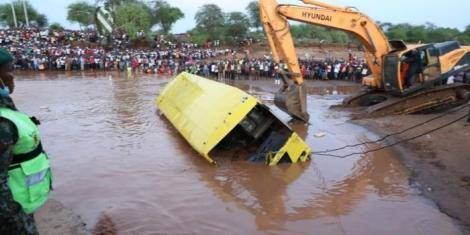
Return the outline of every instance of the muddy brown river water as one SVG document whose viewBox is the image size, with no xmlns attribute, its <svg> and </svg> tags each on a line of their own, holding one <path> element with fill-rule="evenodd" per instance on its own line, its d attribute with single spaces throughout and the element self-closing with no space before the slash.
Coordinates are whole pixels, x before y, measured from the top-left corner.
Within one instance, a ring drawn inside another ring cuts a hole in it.
<svg viewBox="0 0 470 235">
<path fill-rule="evenodd" d="M 141 76 L 137 78 L 127 78 L 116 73 L 102 74 L 86 73 L 52 74 L 17 74 L 15 101 L 21 110 L 38 117 L 42 122 L 41 128 L 44 146 L 50 154 L 55 177 L 52 198 L 59 201 L 82 217 L 90 231 L 102 226 L 113 226 L 121 234 L 362 234 L 460 234 L 458 227 L 451 218 L 440 212 L 432 202 L 424 198 L 408 183 L 410 174 L 393 151 L 387 150 L 368 155 L 342 159 L 314 156 L 307 164 L 283 165 L 272 167 L 247 163 L 241 160 L 222 159 L 219 167 L 212 166 L 196 154 L 168 122 L 156 113 L 155 98 L 169 80 L 152 76 Z M 348 122 L 347 113 L 329 110 L 330 106 L 340 103 L 343 97 L 358 88 L 347 83 L 317 83 L 310 83 L 308 99 L 312 125 L 307 127 L 300 125 L 293 126 L 315 151 L 324 150 L 377 138 L 372 132 Z M 286 122 L 290 118 L 272 106 L 274 85 L 267 81 L 234 84 L 265 101 Z M 324 138 L 316 138 L 315 133 L 326 133 Z M 375 146 L 366 146 L 353 151 L 365 150 Z"/>
</svg>

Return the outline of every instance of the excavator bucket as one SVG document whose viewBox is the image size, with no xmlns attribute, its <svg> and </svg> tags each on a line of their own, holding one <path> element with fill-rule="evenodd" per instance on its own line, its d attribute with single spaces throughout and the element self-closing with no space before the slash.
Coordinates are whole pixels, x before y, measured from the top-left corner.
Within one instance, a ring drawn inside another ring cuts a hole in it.
<svg viewBox="0 0 470 235">
<path fill-rule="evenodd" d="M 216 164 L 212 154 L 221 152 L 236 153 L 237 157 L 241 157 L 254 162 L 264 162 L 271 166 L 283 162 L 293 163 L 307 161 L 312 151 L 306 143 L 292 130 L 275 116 L 268 107 L 264 105 L 252 96 L 237 88 L 187 73 L 182 73 L 166 86 L 156 101 L 159 110 L 171 123 L 193 148 L 210 163 Z"/>
<path fill-rule="evenodd" d="M 287 88 L 283 88 L 276 93 L 274 102 L 276 106 L 293 117 L 301 120 L 307 123 L 309 122 L 309 115 L 307 111 L 307 95 L 306 88 L 305 84 L 300 85 L 294 84 L 290 84 Z"/>
</svg>

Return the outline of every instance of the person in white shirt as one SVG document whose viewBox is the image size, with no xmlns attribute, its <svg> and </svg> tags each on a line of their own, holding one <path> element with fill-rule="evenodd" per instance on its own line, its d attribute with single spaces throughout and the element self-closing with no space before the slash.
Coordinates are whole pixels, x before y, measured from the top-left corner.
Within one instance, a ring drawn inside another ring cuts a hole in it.
<svg viewBox="0 0 470 235">
<path fill-rule="evenodd" d="M 334 70 L 334 79 L 338 79 L 338 77 L 340 70 L 341 65 L 342 64 L 338 63 L 336 65 L 335 63 Z"/>
<path fill-rule="evenodd" d="M 451 75 L 447 80 L 447 85 L 450 85 L 455 83 L 455 79 L 454 75 Z"/>
<path fill-rule="evenodd" d="M 274 69 L 275 71 L 275 85 L 280 85 L 281 83 L 280 73 L 280 69 L 278 65 L 275 65 Z"/>
</svg>

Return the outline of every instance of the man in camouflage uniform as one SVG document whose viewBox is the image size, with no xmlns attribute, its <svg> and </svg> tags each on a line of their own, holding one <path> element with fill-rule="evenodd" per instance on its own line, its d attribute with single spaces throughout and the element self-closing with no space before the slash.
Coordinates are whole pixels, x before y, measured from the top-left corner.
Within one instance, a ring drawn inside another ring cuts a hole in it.
<svg viewBox="0 0 470 235">
<path fill-rule="evenodd" d="M 18 138 L 18 131 L 13 123 L 6 118 L 0 117 L 0 234 L 38 234 L 34 221 L 33 216 L 26 214 L 23 210 L 21 205 L 14 201 L 11 191 L 7 185 L 9 167 L 13 157 L 12 149 Z M 12 93 L 14 86 L 13 77 L 10 72 L 12 67 L 12 56 L 6 51 L 0 48 L 0 89 L 4 90 L 7 86 Z M 4 92 L 0 92 L 0 107 L 7 107 L 16 110 L 15 106 L 10 96 Z"/>
</svg>

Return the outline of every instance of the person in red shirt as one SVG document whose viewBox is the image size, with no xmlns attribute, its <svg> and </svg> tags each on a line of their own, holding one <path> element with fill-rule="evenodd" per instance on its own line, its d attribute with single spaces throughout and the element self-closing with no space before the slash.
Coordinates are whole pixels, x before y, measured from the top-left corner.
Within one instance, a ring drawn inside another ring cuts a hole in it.
<svg viewBox="0 0 470 235">
<path fill-rule="evenodd" d="M 306 78 L 304 77 L 306 77 L 306 71 L 307 73 L 306 68 L 306 67 L 304 64 L 301 68 L 301 73 L 302 77 Z"/>
<path fill-rule="evenodd" d="M 133 71 L 136 71 L 139 65 L 137 59 L 133 57 L 131 61 L 131 66 Z"/>
</svg>

